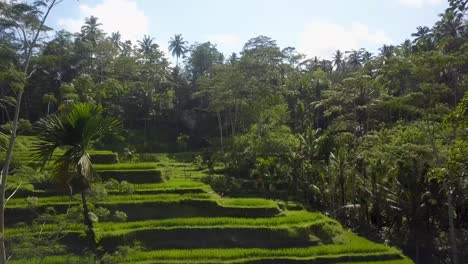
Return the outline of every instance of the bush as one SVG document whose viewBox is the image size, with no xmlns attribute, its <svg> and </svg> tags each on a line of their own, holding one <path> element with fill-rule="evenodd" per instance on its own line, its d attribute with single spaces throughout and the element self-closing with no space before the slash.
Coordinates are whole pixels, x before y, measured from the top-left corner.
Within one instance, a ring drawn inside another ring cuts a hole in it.
<svg viewBox="0 0 468 264">
<path fill-rule="evenodd" d="M 228 194 L 239 193 L 242 191 L 242 187 L 238 179 L 232 177 L 228 177 L 224 175 L 212 175 L 207 178 L 206 179 L 206 183 L 210 185 L 214 191 L 222 195 Z"/>
<path fill-rule="evenodd" d="M 116 222 L 126 222 L 128 217 L 127 218 L 127 214 L 124 212 L 120 211 L 116 210 L 118 211 L 115 211 L 113 217 L 112 215 L 112 220 Z"/>
</svg>

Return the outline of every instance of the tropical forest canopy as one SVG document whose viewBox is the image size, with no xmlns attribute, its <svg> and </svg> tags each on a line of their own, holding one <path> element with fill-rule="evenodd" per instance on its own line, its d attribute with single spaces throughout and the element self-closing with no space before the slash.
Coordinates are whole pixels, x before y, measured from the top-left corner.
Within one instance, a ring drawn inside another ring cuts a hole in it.
<svg viewBox="0 0 468 264">
<path fill-rule="evenodd" d="M 303 56 L 293 47 L 279 47 L 274 39 L 262 35 L 249 39 L 240 52 L 224 56 L 213 42 L 189 43 L 178 33 L 169 41 L 169 52 L 177 63 L 170 63 L 155 37 L 147 36 L 136 42 L 124 41 L 119 32 L 103 32 L 98 17 L 87 17 L 79 32 L 69 32 L 40 25 L 41 4 L 20 4 L 15 1 L 0 3 L 0 120 L 2 135 L 0 146 L 6 149 L 12 129 L 18 92 L 22 93 L 17 132 L 21 135 L 37 135 L 36 122 L 50 115 L 62 112 L 79 103 L 97 105 L 104 115 L 119 121 L 123 128 L 121 137 L 104 138 L 93 148 L 113 150 L 126 157 L 137 153 L 198 152 L 197 161 L 220 174 L 209 181 L 216 191 L 234 196 L 245 191 L 242 182 L 250 179 L 257 196 L 296 200 L 312 210 L 325 213 L 355 232 L 371 240 L 387 243 L 400 249 L 417 263 L 464 263 L 468 258 L 468 48 L 467 1 L 450 0 L 450 8 L 441 11 L 438 21 L 431 27 L 420 26 L 400 45 L 383 45 L 376 54 L 366 50 L 337 50 L 330 59 Z M 31 42 L 38 27 L 46 33 Z M 30 70 L 24 71 L 26 62 Z"/>
</svg>

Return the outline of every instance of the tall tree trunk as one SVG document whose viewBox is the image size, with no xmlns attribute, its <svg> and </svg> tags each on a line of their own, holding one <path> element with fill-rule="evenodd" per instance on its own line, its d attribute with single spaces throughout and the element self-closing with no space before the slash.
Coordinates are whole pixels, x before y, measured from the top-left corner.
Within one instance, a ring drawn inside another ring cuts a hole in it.
<svg viewBox="0 0 468 264">
<path fill-rule="evenodd" d="M 1 179 L 0 184 L 0 264 L 7 264 L 7 256 L 5 246 L 5 194 L 8 176 L 14 148 L 18 125 L 19 116 L 22 98 L 23 94 L 23 90 L 19 90 L 17 95 L 16 100 L 15 112 L 14 117 L 12 124 L 12 130 L 10 135 L 8 148 L 6 153 L 5 162 L 0 175 Z M 34 38 L 30 41 L 29 45 L 24 45 L 29 47 L 25 56 L 25 62 L 24 66 L 23 71 L 26 76 L 33 73 L 29 73 L 30 63 L 32 55 L 33 49 L 36 43 L 40 33 L 49 14 L 52 9 L 57 3 L 61 2 L 61 0 L 52 0 L 46 11 L 43 16 L 40 24 L 34 35 Z M 25 38 L 22 42 L 26 43 L 29 41 Z"/>
<path fill-rule="evenodd" d="M 220 112 L 217 112 L 218 125 L 220 134 L 220 140 L 222 152 L 224 153 L 224 149 L 223 134 L 222 122 Z"/>
<path fill-rule="evenodd" d="M 86 191 L 84 189 L 81 193 L 83 211 L 83 215 L 84 223 L 86 230 L 86 234 L 89 241 L 89 246 L 92 252 L 95 254 L 97 253 L 97 246 L 95 233 L 92 220 L 91 220 L 90 216 L 90 212 L 88 207 L 86 195 Z"/>
<path fill-rule="evenodd" d="M 446 184 L 448 202 L 448 206 L 449 226 L 449 230 L 451 247 L 452 259 L 453 264 L 459 264 L 458 255 L 457 245 L 455 232 L 454 219 L 454 214 L 455 214 L 453 206 L 452 195 L 452 191 L 447 185 L 449 184 Z"/>
<path fill-rule="evenodd" d="M 339 174 L 340 180 L 339 178 L 340 186 L 341 202 L 341 206 L 344 207 L 346 203 L 345 200 L 345 180 L 343 170 L 342 172 L 340 168 L 340 176 Z"/>
</svg>

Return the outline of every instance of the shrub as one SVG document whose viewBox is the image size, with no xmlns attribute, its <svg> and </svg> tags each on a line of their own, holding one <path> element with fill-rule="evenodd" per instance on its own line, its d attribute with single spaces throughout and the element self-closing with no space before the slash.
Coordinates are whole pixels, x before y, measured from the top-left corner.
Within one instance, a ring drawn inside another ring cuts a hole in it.
<svg viewBox="0 0 468 264">
<path fill-rule="evenodd" d="M 124 212 L 120 211 L 116 210 L 118 211 L 115 211 L 113 217 L 112 215 L 112 220 L 116 222 L 126 222 L 128 217 L 127 218 L 127 214 Z"/>
<path fill-rule="evenodd" d="M 96 215 L 100 220 L 100 221 L 104 221 L 107 220 L 110 214 L 110 211 L 107 209 L 103 207 L 97 207 L 94 212 Z"/>
</svg>

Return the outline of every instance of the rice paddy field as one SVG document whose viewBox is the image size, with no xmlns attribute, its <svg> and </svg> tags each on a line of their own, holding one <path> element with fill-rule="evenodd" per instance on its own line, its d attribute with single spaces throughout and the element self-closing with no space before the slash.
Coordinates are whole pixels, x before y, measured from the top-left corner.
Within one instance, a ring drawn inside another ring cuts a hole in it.
<svg viewBox="0 0 468 264">
<path fill-rule="evenodd" d="M 207 172 L 171 154 L 156 154 L 146 155 L 144 160 L 133 162 L 120 162 L 117 154 L 107 151 L 95 151 L 95 169 L 104 181 L 124 182 L 132 191 L 110 190 L 105 198 L 96 200 L 93 205 L 104 210 L 124 212 L 128 218 L 124 221 L 108 219 L 94 223 L 99 247 L 110 254 L 124 246 L 133 247 L 124 256 L 113 259 L 114 263 L 136 263 L 140 264 L 161 263 L 322 263 L 347 264 L 409 264 L 413 263 L 398 250 L 383 244 L 375 243 L 358 236 L 345 229 L 336 221 L 320 213 L 303 210 L 301 206 L 286 207 L 287 202 L 256 198 L 236 198 L 224 197 L 214 192 L 202 179 L 208 176 Z M 25 181 L 15 174 L 11 179 L 12 185 L 22 183 L 20 190 L 8 203 L 6 214 L 8 218 L 6 236 L 12 240 L 27 235 L 34 236 L 38 234 L 45 236 L 55 234 L 58 225 L 45 222 L 41 225 L 31 225 L 34 215 L 49 210 L 62 214 L 71 206 L 80 206 L 80 196 L 68 195 L 64 192 L 48 189 L 46 184 Z M 86 245 L 84 226 L 78 221 L 62 227 L 63 236 L 59 241 L 68 253 L 58 252 L 41 258 L 16 256 L 8 263 L 93 263 L 79 251 Z M 32 164 L 31 147 L 34 137 L 21 137 L 15 157 L 18 163 Z M 36 201 L 33 210 L 30 205 L 32 199 Z"/>
</svg>

